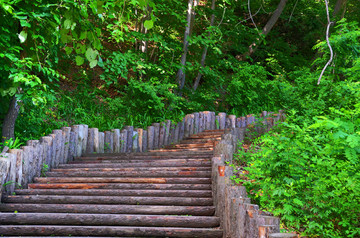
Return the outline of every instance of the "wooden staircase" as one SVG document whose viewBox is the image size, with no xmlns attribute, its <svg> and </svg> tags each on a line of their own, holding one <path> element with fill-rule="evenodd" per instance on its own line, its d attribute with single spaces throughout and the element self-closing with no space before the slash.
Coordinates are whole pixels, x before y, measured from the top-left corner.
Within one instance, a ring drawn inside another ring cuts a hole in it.
<svg viewBox="0 0 360 238">
<path fill-rule="evenodd" d="M 0 236 L 28 236 L 119 237 L 201 237 L 215 238 L 223 236 L 223 231 L 219 228 L 220 222 L 218 217 L 214 216 L 215 208 L 213 202 L 211 186 L 211 160 L 215 143 L 220 139 L 225 130 L 212 130 L 193 135 L 177 144 L 144 153 L 88 154 L 73 161 L 68 164 L 62 164 L 57 168 L 47 172 L 45 177 L 38 177 L 34 179 L 34 183 L 28 185 L 28 189 L 16 190 L 16 195 L 4 196 L 3 202 L 0 206 Z"/>
</svg>

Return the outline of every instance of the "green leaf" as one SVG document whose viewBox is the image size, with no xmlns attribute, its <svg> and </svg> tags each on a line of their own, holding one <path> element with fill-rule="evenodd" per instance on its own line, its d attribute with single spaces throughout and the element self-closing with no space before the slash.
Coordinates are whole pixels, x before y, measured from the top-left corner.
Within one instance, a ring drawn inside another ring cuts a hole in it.
<svg viewBox="0 0 360 238">
<path fill-rule="evenodd" d="M 92 60 L 94 61 L 90 61 L 90 68 L 93 68 L 97 65 L 98 61 L 96 60 Z"/>
<path fill-rule="evenodd" d="M 78 66 L 83 64 L 84 62 L 84 58 L 80 56 L 76 56 L 76 60 L 75 58 L 76 62 L 76 63 Z"/>
<path fill-rule="evenodd" d="M 64 25 L 65 29 L 70 29 L 72 25 L 72 21 L 68 19 L 64 21 Z"/>
<path fill-rule="evenodd" d="M 98 51 L 97 50 L 93 50 L 90 46 L 90 48 L 88 48 L 85 54 L 86 58 L 91 62 L 91 61 L 95 60 L 98 54 Z"/>
<path fill-rule="evenodd" d="M 19 35 L 18 36 L 20 40 L 21 43 L 24 43 L 26 41 L 27 37 L 27 33 L 25 31 L 21 31 Z"/>
<path fill-rule="evenodd" d="M 65 51 L 67 55 L 71 54 L 73 50 L 73 48 L 71 47 L 65 47 Z"/>
<path fill-rule="evenodd" d="M 155 23 L 151 20 L 146 20 L 144 23 L 144 27 L 149 30 L 149 29 L 153 28 L 153 25 Z"/>
</svg>

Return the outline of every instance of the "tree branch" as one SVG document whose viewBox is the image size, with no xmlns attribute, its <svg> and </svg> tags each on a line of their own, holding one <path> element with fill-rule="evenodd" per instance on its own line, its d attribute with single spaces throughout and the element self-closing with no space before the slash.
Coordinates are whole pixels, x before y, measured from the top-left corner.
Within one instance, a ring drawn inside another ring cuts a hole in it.
<svg viewBox="0 0 360 238">
<path fill-rule="evenodd" d="M 324 67 L 320 75 L 318 80 L 317 85 L 319 85 L 322 77 L 326 69 L 331 62 L 332 62 L 333 58 L 333 51 L 329 41 L 329 33 L 330 27 L 333 22 L 330 21 L 329 11 L 328 6 L 328 2 L 329 1 L 325 0 L 326 9 L 327 13 L 327 20 L 328 22 L 326 34 L 326 38 L 327 44 L 329 48 L 330 52 L 330 58 L 329 60 Z"/>
</svg>

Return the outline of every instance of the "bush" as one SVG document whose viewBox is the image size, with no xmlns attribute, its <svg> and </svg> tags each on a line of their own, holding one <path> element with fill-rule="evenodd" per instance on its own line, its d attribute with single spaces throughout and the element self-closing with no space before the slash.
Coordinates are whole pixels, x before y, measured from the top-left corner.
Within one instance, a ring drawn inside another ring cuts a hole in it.
<svg viewBox="0 0 360 238">
<path fill-rule="evenodd" d="M 269 133 L 263 136 L 253 148 L 260 144 L 262 148 L 253 153 L 241 153 L 239 160 L 247 162 L 247 167 L 243 168 L 247 178 L 240 179 L 247 188 L 251 196 L 265 209 L 272 212 L 277 216 L 281 216 L 283 223 L 289 228 L 302 233 L 311 237 L 360 237 L 360 186 L 358 182 L 360 178 L 360 103 L 340 109 L 330 108 L 328 117 L 322 116 L 314 117 L 311 124 L 292 120 L 296 115 Z M 359 89 L 355 94 L 360 95 Z"/>
</svg>

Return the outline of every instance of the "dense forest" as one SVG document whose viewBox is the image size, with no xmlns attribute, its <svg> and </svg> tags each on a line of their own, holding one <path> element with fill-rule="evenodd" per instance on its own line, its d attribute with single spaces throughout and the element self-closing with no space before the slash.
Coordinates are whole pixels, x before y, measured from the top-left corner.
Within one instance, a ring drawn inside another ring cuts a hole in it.
<svg viewBox="0 0 360 238">
<path fill-rule="evenodd" d="M 60 127 L 82 123 L 103 130 L 131 125 L 144 127 L 166 119 L 178 120 L 187 113 L 206 110 L 242 115 L 282 109 L 287 113 L 287 120 L 273 130 L 252 142 L 249 154 L 240 149 L 236 166 L 243 175 L 233 179 L 247 186 L 253 198 L 263 208 L 282 218 L 284 229 L 293 230 L 309 237 L 360 237 L 360 99 L 360 1 L 356 0 L 176 0 L 169 1 L 163 0 L 61 0 L 1 0 L 0 8 L 0 121 L 2 136 L 0 148 L 5 145 L 15 148 L 30 139 L 36 139 Z"/>
</svg>

